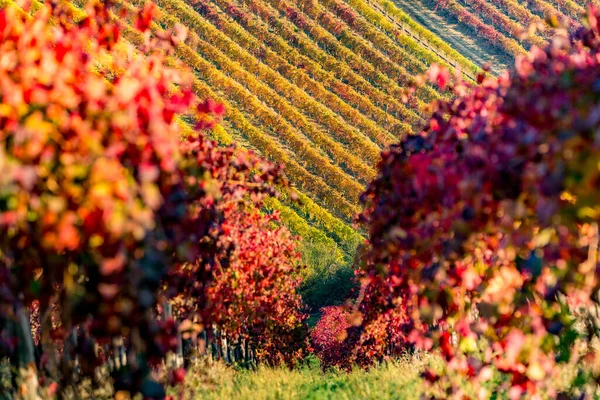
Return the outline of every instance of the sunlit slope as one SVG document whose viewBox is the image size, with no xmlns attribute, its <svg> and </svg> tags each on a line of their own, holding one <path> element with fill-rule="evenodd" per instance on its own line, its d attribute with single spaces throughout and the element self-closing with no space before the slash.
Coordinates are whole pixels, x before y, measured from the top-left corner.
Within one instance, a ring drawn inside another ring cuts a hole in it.
<svg viewBox="0 0 600 400">
<path fill-rule="evenodd" d="M 512 64 L 517 56 L 525 54 L 532 46 L 542 46 L 557 32 L 548 26 L 548 22 L 554 25 L 560 22 L 575 30 L 578 27 L 588 4 L 598 1 L 551 0 L 471 0 L 467 1 L 457 0 L 390 0 L 398 7 L 420 22 L 424 26 L 434 31 L 442 38 L 456 47 L 462 48 L 463 54 L 469 54 L 474 58 L 480 60 L 486 59 L 492 62 L 496 72 Z"/>
<path fill-rule="evenodd" d="M 340 259 L 352 253 L 355 247 L 362 239 L 360 235 L 345 222 L 333 215 L 302 193 L 295 193 L 301 202 L 292 201 L 290 198 L 291 192 L 284 192 L 281 200 L 269 199 L 265 205 L 266 210 L 279 211 L 285 224 L 295 233 L 301 236 L 305 241 L 322 243 L 328 246 Z M 243 137 L 239 137 L 239 142 L 264 154 L 286 154 L 285 149 L 281 149 L 276 143 L 267 141 L 268 145 L 263 147 L 265 151 L 261 151 L 261 143 L 262 132 L 252 127 L 236 109 L 224 98 L 219 90 L 212 90 L 198 76 L 194 82 L 194 89 L 201 98 L 210 97 L 224 102 L 229 107 L 229 113 L 235 117 L 229 120 L 228 124 L 241 123 L 241 127 L 249 129 L 256 137 L 250 137 L 250 142 Z M 177 46 L 175 56 L 185 60 L 189 59 L 196 62 L 187 62 L 196 70 L 201 61 L 195 53 L 191 52 L 187 44 L 181 43 Z M 166 13 L 159 9 L 156 18 L 157 23 L 153 24 L 151 28 L 155 34 L 163 28 L 159 24 L 166 26 L 172 21 Z M 233 128 L 229 130 L 219 129 L 212 133 L 214 137 L 224 144 L 230 144 L 235 138 L 228 131 L 235 132 Z M 127 39 L 137 46 L 142 45 L 143 37 L 136 30 L 129 28 L 127 32 Z M 118 2 L 131 11 L 135 11 L 135 4 L 131 2 Z M 252 146 L 252 142 L 259 145 L 259 147 Z M 290 171 L 288 163 L 288 176 Z M 193 32 L 189 33 L 193 38 Z M 296 165 L 292 164 L 292 168 Z"/>
<path fill-rule="evenodd" d="M 228 111 L 224 125 L 226 133 L 215 136 L 224 143 L 235 140 L 273 160 L 285 164 L 288 175 L 298 189 L 301 204 L 287 200 L 270 202 L 267 207 L 279 210 L 292 230 L 305 238 L 309 235 L 319 241 L 332 240 L 349 253 L 360 239 L 349 223 L 360 208 L 358 199 L 366 184 L 373 178 L 380 151 L 397 140 L 401 135 L 415 132 L 422 123 L 428 101 L 443 97 L 435 88 L 428 86 L 422 88 L 405 104 L 402 99 L 415 74 L 427 70 L 427 65 L 419 58 L 425 54 L 433 62 L 445 63 L 450 67 L 460 64 L 448 56 L 425 48 L 421 49 L 422 55 L 411 55 L 401 46 L 391 41 L 393 30 L 389 30 L 390 37 L 368 26 L 370 36 L 377 33 L 380 42 L 389 44 L 391 49 L 374 47 L 367 52 L 357 53 L 320 25 L 318 19 L 311 23 L 326 36 L 317 41 L 308 33 L 299 31 L 291 20 L 278 19 L 285 36 L 274 32 L 267 14 L 277 12 L 271 3 L 225 3 L 217 2 L 195 3 L 194 7 L 182 1 L 158 1 L 157 23 L 164 30 L 181 23 L 189 28 L 188 39 L 177 46 L 177 56 L 194 69 L 197 77 L 194 89 L 200 97 L 212 97 L 226 104 Z M 336 50 L 348 56 L 349 63 L 322 47 L 323 43 L 336 44 Z M 350 40 L 364 44 L 369 42 L 347 26 Z M 390 52 L 405 55 L 406 67 L 394 62 Z M 306 42 L 307 47 L 301 48 L 288 40 L 292 35 Z M 140 8 L 143 1 L 127 1 L 127 8 Z M 477 67 L 464 60 L 472 75 L 477 71 Z M 238 13 L 246 13 L 248 18 L 240 19 Z M 414 40 L 410 45 L 417 48 Z"/>
<path fill-rule="evenodd" d="M 367 3 L 351 5 L 341 2 L 327 1 L 306 3 L 271 1 L 202 1 L 158 0 L 158 22 L 164 30 L 181 23 L 191 30 L 186 43 L 178 46 L 178 56 L 194 69 L 198 78 L 197 91 L 200 95 L 214 97 L 227 105 L 229 110 L 224 125 L 232 138 L 273 160 L 285 164 L 289 176 L 301 193 L 344 223 L 350 223 L 359 206 L 359 197 L 365 186 L 373 177 L 380 152 L 403 135 L 413 133 L 422 125 L 428 102 L 445 96 L 432 86 L 423 86 L 410 98 L 407 90 L 417 74 L 424 73 L 433 62 L 459 68 L 472 78 L 478 70 L 474 64 L 432 36 L 418 38 L 414 33 L 400 29 L 398 22 Z M 140 7 L 144 1 L 128 1 L 131 6 Z M 304 217 L 312 222 L 314 216 L 304 213 Z"/>
<path fill-rule="evenodd" d="M 228 112 L 222 127 L 213 136 L 225 145 L 235 141 L 275 162 L 285 164 L 287 174 L 297 189 L 302 203 L 293 202 L 287 193 L 280 201 L 270 201 L 266 208 L 280 211 L 294 232 L 310 240 L 334 243 L 349 251 L 361 239 L 350 223 L 360 208 L 360 195 L 374 175 L 380 152 L 403 136 L 419 130 L 428 112 L 428 103 L 448 96 L 432 85 L 421 85 L 412 95 L 409 90 L 416 78 L 435 63 L 461 70 L 465 79 L 473 80 L 484 62 L 495 60 L 497 73 L 516 56 L 549 39 L 553 33 L 549 30 L 523 35 L 526 25 L 540 24 L 551 14 L 576 24 L 584 7 L 569 0 L 519 2 L 515 0 L 440 1 L 368 0 L 156 0 L 157 12 L 153 33 L 182 24 L 190 30 L 187 39 L 177 45 L 174 55 L 192 68 L 195 74 L 194 91 L 202 98 L 211 97 L 225 104 Z M 119 3 L 131 10 L 140 9 L 145 0 L 128 0 Z M 143 39 L 131 28 L 127 39 L 134 43 Z M 439 29 L 444 23 L 454 24 L 447 29 Z"/>
</svg>

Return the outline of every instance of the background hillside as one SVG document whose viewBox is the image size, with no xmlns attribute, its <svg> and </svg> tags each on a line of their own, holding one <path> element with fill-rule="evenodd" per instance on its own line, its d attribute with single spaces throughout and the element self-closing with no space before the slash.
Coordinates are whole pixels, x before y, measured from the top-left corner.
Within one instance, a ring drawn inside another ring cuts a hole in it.
<svg viewBox="0 0 600 400">
<path fill-rule="evenodd" d="M 484 64 L 490 63 L 492 73 L 498 74 L 534 45 L 542 46 L 557 32 L 546 23 L 566 22 L 575 29 L 585 6 L 572 0 L 472 0 L 413 1 L 365 0 L 157 0 L 156 23 L 151 28 L 155 32 L 182 24 L 190 30 L 187 39 L 177 45 L 175 56 L 190 66 L 196 75 L 194 90 L 200 98 L 210 97 L 226 105 L 227 110 L 223 123 L 212 135 L 222 144 L 238 143 L 275 162 L 285 165 L 286 173 L 295 187 L 278 200 L 267 200 L 268 212 L 279 211 L 285 224 L 303 240 L 303 256 L 310 267 L 305 286 L 305 298 L 312 308 L 338 301 L 348 290 L 357 245 L 363 240 L 362 234 L 352 226 L 353 218 L 361 208 L 359 197 L 375 174 L 380 152 L 403 136 L 418 132 L 428 114 L 428 103 L 450 96 L 432 84 L 421 85 L 416 78 L 435 63 L 460 71 L 467 80 L 474 81 Z M 129 11 L 142 8 L 145 0 L 120 1 Z M 135 29 L 129 29 L 127 40 L 140 44 L 143 38 Z M 74 12 L 82 14 L 83 1 L 72 1 Z M 194 124 L 195 115 L 191 112 L 181 124 Z M 34 0 L 32 10 L 41 5 Z"/>
<path fill-rule="evenodd" d="M 569 0 L 545 1 L 487 0 L 466 1 L 310 0 L 303 1 L 267 0 L 157 0 L 159 28 L 168 29 L 179 23 L 190 29 L 187 41 L 178 46 L 177 55 L 193 68 L 197 77 L 195 89 L 199 97 L 212 97 L 224 103 L 228 110 L 221 130 L 215 136 L 223 145 L 235 141 L 286 167 L 287 174 L 297 189 L 300 203 L 291 201 L 291 196 L 267 203 L 270 210 L 279 210 L 289 228 L 303 238 L 305 259 L 314 274 L 307 279 L 305 298 L 314 308 L 332 302 L 348 289 L 352 261 L 361 236 L 352 226 L 352 219 L 360 209 L 359 197 L 374 175 L 380 152 L 403 136 L 417 132 L 428 114 L 428 103 L 449 96 L 434 85 L 420 86 L 413 95 L 410 91 L 416 77 L 435 63 L 461 71 L 466 80 L 474 80 L 484 64 L 491 63 L 491 72 L 499 73 L 534 45 L 543 46 L 555 33 L 544 21 L 552 15 L 575 26 L 584 6 Z M 143 0 L 126 1 L 128 7 L 142 7 Z"/>
</svg>

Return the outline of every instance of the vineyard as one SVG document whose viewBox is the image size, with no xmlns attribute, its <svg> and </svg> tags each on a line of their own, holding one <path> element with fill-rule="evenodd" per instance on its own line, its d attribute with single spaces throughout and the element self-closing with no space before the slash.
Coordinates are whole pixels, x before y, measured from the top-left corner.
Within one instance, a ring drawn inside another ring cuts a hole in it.
<svg viewBox="0 0 600 400">
<path fill-rule="evenodd" d="M 600 395 L 599 179 L 600 175 L 600 1 L 548 0 L 115 0 L 0 0 L 0 399 L 151 398 L 589 398 Z"/>
</svg>

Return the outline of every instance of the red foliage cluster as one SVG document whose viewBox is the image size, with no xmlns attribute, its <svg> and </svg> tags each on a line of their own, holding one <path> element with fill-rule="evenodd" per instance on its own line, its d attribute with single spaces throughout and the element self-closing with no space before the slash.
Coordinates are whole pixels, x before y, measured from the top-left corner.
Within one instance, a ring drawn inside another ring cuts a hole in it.
<svg viewBox="0 0 600 400">
<path fill-rule="evenodd" d="M 353 8 L 345 3 L 340 1 L 336 1 L 334 8 L 337 15 L 345 22 L 350 26 L 354 26 L 354 23 L 357 16 Z"/>
<path fill-rule="evenodd" d="M 297 250 L 297 241 L 281 223 L 277 215 L 261 215 L 256 206 L 260 204 L 261 195 L 257 192 L 252 192 L 253 204 L 246 204 L 238 190 L 232 202 L 222 202 L 223 219 L 209 242 L 207 236 L 201 246 L 210 244 L 208 248 L 217 255 L 208 262 L 200 257 L 195 263 L 184 263 L 170 270 L 165 288 L 167 296 L 173 299 L 179 317 L 201 324 L 211 336 L 212 327 L 219 329 L 220 335 L 237 344 L 243 340 L 255 354 L 257 362 L 263 361 L 273 365 L 284 362 L 290 366 L 305 356 L 308 348 L 306 340 L 307 336 L 306 316 L 302 311 L 302 299 L 296 291 L 300 283 L 299 274 L 301 267 Z M 234 152 L 249 162 L 258 160 L 246 152 Z"/>
<path fill-rule="evenodd" d="M 172 320 L 158 322 L 155 313 L 161 288 L 168 296 L 187 295 L 205 309 L 213 308 L 212 319 L 233 306 L 234 319 L 221 318 L 218 323 L 231 324 L 231 333 L 251 335 L 264 346 L 265 358 L 296 346 L 289 354 L 301 353 L 303 319 L 292 270 L 297 266 L 293 240 L 284 228 L 271 227 L 272 219 L 241 211 L 264 196 L 276 195 L 274 185 L 285 185 L 280 168 L 232 147 L 221 149 L 201 135 L 181 141 L 175 116 L 195 106 L 200 116 L 198 130 L 211 128 L 226 110 L 212 99 L 199 103 L 191 91 L 192 74 L 182 67 L 168 68 L 165 58 L 174 40 L 156 39 L 143 57 L 131 57 L 119 42 L 120 30 L 108 7 L 99 2 L 87 8 L 87 18 L 75 25 L 62 7 L 46 5 L 29 20 L 20 18 L 11 7 L 0 11 L 0 151 L 0 356 L 28 362 L 26 340 L 20 321 L 25 305 L 39 304 L 41 342 L 51 361 L 54 338 L 65 343 L 65 352 L 79 354 L 91 368 L 81 370 L 91 374 L 99 361 L 92 348 L 115 338 L 125 338 L 129 368 L 119 371 L 117 387 L 140 392 L 156 386 L 148 383 L 149 367 L 175 346 L 177 329 Z M 63 366 L 49 365 L 51 378 L 68 382 L 69 376 L 57 377 L 68 370 L 69 357 L 62 357 Z M 134 25 L 143 30 L 150 26 L 153 7 L 149 5 L 141 12 Z M 76 347 L 67 349 L 67 337 L 76 333 L 79 338 Z M 54 325 L 45 317 L 56 306 L 60 311 Z M 233 286 L 236 277 L 244 282 L 239 294 Z M 220 289 L 234 297 L 220 298 Z M 214 290 L 205 292 L 215 279 Z M 236 327 L 235 318 L 246 331 Z M 292 341 L 292 333 L 301 339 Z"/>
<path fill-rule="evenodd" d="M 397 356 L 406 350 L 405 326 L 407 322 L 406 314 L 402 307 L 388 309 L 375 315 L 374 308 L 367 309 L 361 306 L 359 311 L 337 306 L 323 308 L 321 318 L 311 333 L 311 342 L 314 351 L 321 361 L 323 368 L 336 367 L 349 370 L 354 366 L 366 367 Z M 368 325 L 362 325 L 365 317 L 370 318 Z M 369 289 L 377 287 L 372 284 Z M 363 305 L 370 304 L 364 301 Z"/>
<path fill-rule="evenodd" d="M 216 28 L 221 28 L 222 24 L 220 20 L 220 17 L 217 11 L 209 5 L 206 1 L 202 0 L 188 0 L 187 3 L 191 5 L 200 15 L 204 17 L 213 24 Z"/>
<path fill-rule="evenodd" d="M 346 369 L 350 369 L 351 365 L 349 358 L 349 341 L 346 340 L 348 336 L 347 331 L 350 327 L 348 320 L 350 313 L 346 308 L 338 306 L 323 307 L 320 320 L 313 329 L 310 336 L 311 342 L 315 353 L 319 358 L 323 368 L 327 368 L 335 366 Z"/>
<path fill-rule="evenodd" d="M 306 29 L 308 26 L 308 22 L 307 24 L 306 18 L 301 12 L 296 9 L 292 7 L 286 6 L 285 11 L 287 18 L 302 29 Z"/>
<path fill-rule="evenodd" d="M 194 142 L 182 145 L 193 150 L 195 157 L 189 159 L 187 165 L 188 182 L 195 184 L 194 170 L 207 171 L 211 178 L 210 185 L 204 186 L 204 193 L 207 202 L 213 205 L 212 214 L 207 214 L 201 217 L 211 225 L 201 236 L 202 240 L 194 242 L 193 246 L 198 256 L 191 262 L 178 264 L 173 267 L 164 283 L 165 295 L 170 298 L 180 295 L 202 304 L 206 301 L 204 284 L 210 282 L 214 266 L 227 260 L 237 243 L 219 243 L 220 237 L 228 234 L 228 228 L 222 225 L 227 223 L 226 215 L 234 215 L 237 210 L 247 205 L 249 198 L 258 205 L 263 196 L 275 195 L 275 184 L 284 184 L 279 168 L 270 163 L 263 161 L 251 153 L 242 151 L 233 146 L 222 148 L 218 147 L 215 142 L 200 137 Z M 202 207 L 202 203 L 195 203 L 196 213 L 206 213 L 207 209 Z M 194 311 L 198 305 L 193 305 Z"/>
<path fill-rule="evenodd" d="M 341 35 L 344 30 L 344 24 L 340 21 L 335 18 L 335 14 L 327 11 L 320 14 L 319 17 L 319 21 L 330 31 L 337 36 Z"/>
<path fill-rule="evenodd" d="M 378 176 L 362 198 L 368 206 L 360 219 L 368 225 L 371 249 L 362 277 L 369 287 L 361 306 L 365 313 L 365 331 L 388 310 L 406 307 L 412 322 L 408 340 L 426 349 L 436 344 L 448 362 L 448 368 L 471 378 L 477 385 L 489 378 L 490 364 L 510 376 L 512 396 L 548 389 L 557 372 L 556 363 L 576 361 L 581 355 L 573 346 L 579 335 L 574 327 L 573 304 L 588 306 L 598 302 L 598 226 L 600 203 L 598 196 L 600 145 L 598 138 L 600 97 L 600 14 L 592 7 L 588 19 L 589 28 L 578 30 L 571 39 L 557 38 L 547 48 L 518 59 L 515 70 L 497 79 L 480 77 L 481 84 L 475 87 L 459 81 L 453 85 L 456 99 L 438 103 L 424 132 L 407 138 L 383 155 Z M 459 335 L 457 347 L 449 340 L 449 328 Z M 596 359 L 593 348 L 588 348 L 585 361 Z"/>
<path fill-rule="evenodd" d="M 255 353 L 257 360 L 272 363 L 285 362 L 292 366 L 294 361 L 303 358 L 307 349 L 305 315 L 301 313 L 302 305 L 300 296 L 295 292 L 298 286 L 299 256 L 296 250 L 296 241 L 286 228 L 281 226 L 277 216 L 261 216 L 258 209 L 264 196 L 275 196 L 274 186 L 285 184 L 277 167 L 233 146 L 225 149 L 215 147 L 212 141 L 200 140 L 201 150 L 191 166 L 195 168 L 201 167 L 210 170 L 215 180 L 209 194 L 217 194 L 215 211 L 219 213 L 209 217 L 214 223 L 212 228 L 196 246 L 200 255 L 194 262 L 183 263 L 172 267 L 164 284 L 164 294 L 174 301 L 179 317 L 197 321 L 210 333 L 213 326 L 231 341 L 238 343 L 243 338 Z"/>
<path fill-rule="evenodd" d="M 0 67 L 0 152 L 2 179 L 0 186 L 0 267 L 7 273 L 2 299 L 17 309 L 35 299 L 39 300 L 42 315 L 56 302 L 60 302 L 64 332 L 91 318 L 91 329 L 99 340 L 122 334 L 139 336 L 135 348 L 151 354 L 154 350 L 145 340 L 156 324 L 150 313 L 160 278 L 173 260 L 171 255 L 185 235 L 178 223 L 195 221 L 184 206 L 201 188 L 188 191 L 178 166 L 184 156 L 179 147 L 178 130 L 172 115 L 186 110 L 191 101 L 190 78 L 164 67 L 164 56 L 150 53 L 144 61 L 130 60 L 114 48 L 119 38 L 119 27 L 111 23 L 107 9 L 100 6 L 88 9 L 88 17 L 78 25 L 64 24 L 52 27 L 50 20 L 69 21 L 60 9 L 46 6 L 30 21 L 23 21 L 10 8 L 0 11 L 0 50 L 5 61 Z M 98 72 L 94 60 L 112 53 L 111 70 L 126 69 L 127 73 L 109 82 Z M 181 94 L 171 95 L 167 89 L 174 82 L 182 86 Z M 42 342 L 47 341 L 52 330 L 42 327 Z"/>
<path fill-rule="evenodd" d="M 236 21 L 243 25 L 248 23 L 249 19 L 249 15 L 248 15 L 233 4 L 229 3 L 227 7 L 227 13 Z"/>
<path fill-rule="evenodd" d="M 296 291 L 300 283 L 298 276 L 300 256 L 296 248 L 297 244 L 287 229 L 280 226 L 277 215 L 265 216 L 254 210 L 240 212 L 236 211 L 227 214 L 227 218 L 222 227 L 224 232 L 220 239 L 220 244 L 225 247 L 235 245 L 234 253 L 214 271 L 213 281 L 207 290 L 206 306 L 203 315 L 203 320 L 211 324 L 215 324 L 233 340 L 246 339 L 255 350 L 258 360 L 274 364 L 282 362 L 292 365 L 306 356 L 307 346 L 306 340 L 307 334 L 306 315 L 301 313 L 302 303 L 300 296 Z"/>
<path fill-rule="evenodd" d="M 388 290 L 389 286 L 380 281 L 381 277 L 373 277 L 371 284 L 363 288 L 363 297 L 359 299 L 358 308 L 350 316 L 349 323 L 354 327 L 348 330 L 349 340 L 352 347 L 352 363 L 363 367 L 371 365 L 376 362 L 387 360 L 406 351 L 406 333 L 410 325 L 403 300 L 397 298 L 393 299 L 394 306 L 381 308 L 373 307 L 371 298 L 380 299 L 383 295 L 382 290 Z M 369 321 L 365 325 L 363 321 Z"/>
<path fill-rule="evenodd" d="M 503 34 L 499 32 L 491 25 L 483 23 L 477 16 L 472 14 L 466 9 L 456 4 L 449 0 L 441 0 L 436 3 L 436 8 L 441 7 L 448 10 L 462 23 L 472 26 L 474 30 L 483 37 L 489 40 L 493 43 L 497 43 Z"/>
</svg>

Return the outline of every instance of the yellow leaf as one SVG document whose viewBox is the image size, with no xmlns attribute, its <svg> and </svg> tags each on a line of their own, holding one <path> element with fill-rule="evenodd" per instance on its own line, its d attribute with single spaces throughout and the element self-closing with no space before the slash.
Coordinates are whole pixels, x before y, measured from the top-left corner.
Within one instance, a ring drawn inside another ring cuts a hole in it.
<svg viewBox="0 0 600 400">
<path fill-rule="evenodd" d="M 532 380 L 537 381 L 543 380 L 545 376 L 545 372 L 539 363 L 535 362 L 531 364 L 530 364 L 526 372 L 527 377 Z"/>
<path fill-rule="evenodd" d="M 111 191 L 111 186 L 106 182 L 101 182 L 96 184 L 91 188 L 90 193 L 92 196 L 99 197 L 104 197 L 109 196 L 112 190 Z"/>
<path fill-rule="evenodd" d="M 0 104 L 0 116 L 5 117 L 6 117 L 10 116 L 12 111 L 12 107 L 7 104 Z"/>
<path fill-rule="evenodd" d="M 543 230 L 540 233 L 534 237 L 533 242 L 534 246 L 537 247 L 543 247 L 547 245 L 550 241 L 554 233 L 554 229 L 552 228 L 547 228 Z"/>
<path fill-rule="evenodd" d="M 585 218 L 596 219 L 598 216 L 598 210 L 595 209 L 591 207 L 584 207 L 580 209 L 579 209 L 577 215 L 581 218 Z"/>
<path fill-rule="evenodd" d="M 477 344 L 474 338 L 467 337 L 463 337 L 465 338 L 462 338 L 459 344 L 459 348 L 461 352 L 467 353 L 471 353 L 476 351 L 477 349 Z"/>
<path fill-rule="evenodd" d="M 95 234 L 91 236 L 90 241 L 90 246 L 93 247 L 97 247 L 102 245 L 104 241 L 103 237 L 99 235 Z"/>
</svg>

